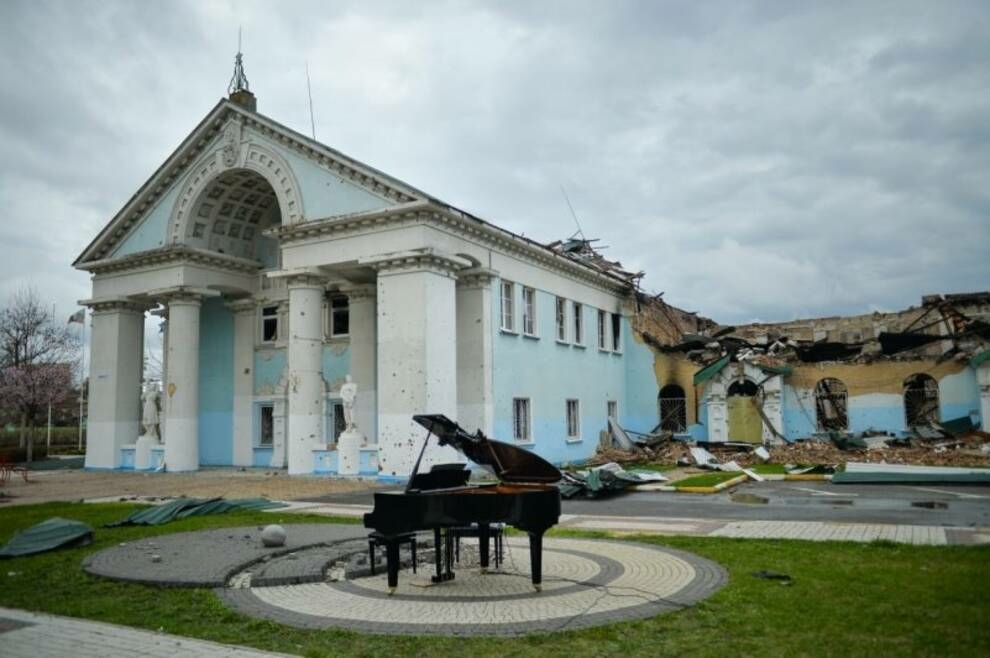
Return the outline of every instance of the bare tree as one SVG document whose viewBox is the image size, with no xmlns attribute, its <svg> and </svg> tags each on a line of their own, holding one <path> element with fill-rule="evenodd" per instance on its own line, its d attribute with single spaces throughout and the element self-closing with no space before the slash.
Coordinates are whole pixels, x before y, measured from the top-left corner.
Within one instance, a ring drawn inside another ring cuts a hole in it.
<svg viewBox="0 0 990 658">
<path fill-rule="evenodd" d="M 11 296 L 6 306 L 0 310 L 0 406 L 6 414 L 16 417 L 20 422 L 22 447 L 27 446 L 30 460 L 31 444 L 25 442 L 25 431 L 34 426 L 42 412 L 50 404 L 58 404 L 70 391 L 72 384 L 72 373 L 78 349 L 78 342 L 66 325 L 53 318 L 33 288 L 23 288 Z"/>
</svg>

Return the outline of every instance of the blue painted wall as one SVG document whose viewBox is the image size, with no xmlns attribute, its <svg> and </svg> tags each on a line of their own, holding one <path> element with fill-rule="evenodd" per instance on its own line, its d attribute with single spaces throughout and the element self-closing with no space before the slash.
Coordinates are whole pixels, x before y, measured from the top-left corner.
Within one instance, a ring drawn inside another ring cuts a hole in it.
<svg viewBox="0 0 990 658">
<path fill-rule="evenodd" d="M 350 354 L 349 343 L 337 343 L 332 345 L 324 345 L 322 352 L 322 368 L 323 376 L 330 386 L 335 387 L 342 382 L 345 376 L 350 370 Z"/>
<path fill-rule="evenodd" d="M 180 190 L 180 185 L 174 185 L 157 203 L 117 247 L 113 252 L 113 257 L 119 257 L 160 247 L 165 244 L 169 218 Z"/>
<path fill-rule="evenodd" d="M 284 394 L 275 390 L 283 375 L 287 362 L 286 348 L 263 347 L 256 350 L 254 356 L 254 395 L 271 395 L 275 393 Z"/>
<path fill-rule="evenodd" d="M 232 415 L 233 395 L 233 317 L 221 299 L 213 298 L 204 302 L 201 309 L 200 325 L 199 380 L 200 393 L 199 414 L 199 457 L 201 465 L 230 465 L 233 461 Z"/>
<path fill-rule="evenodd" d="M 530 398 L 533 443 L 525 446 L 556 464 L 578 463 L 589 458 L 596 451 L 600 431 L 606 428 L 607 400 L 617 400 L 621 424 L 630 424 L 647 413 L 642 400 L 649 400 L 650 410 L 655 405 L 656 383 L 652 373 L 652 356 L 633 341 L 623 318 L 623 353 L 602 352 L 597 348 L 597 309 L 582 305 L 585 347 L 558 343 L 555 334 L 555 294 L 537 289 L 537 338 L 503 332 L 500 328 L 500 295 L 497 283 L 493 293 L 494 439 L 513 442 L 512 411 L 514 397 Z M 580 403 L 580 440 L 568 441 L 566 434 L 566 399 L 577 399 Z M 649 392 L 632 398 L 627 396 L 627 381 L 641 385 Z M 516 309 L 521 309 L 521 286 L 516 282 Z M 517 328 L 521 329 L 521 312 L 516 316 Z"/>
<path fill-rule="evenodd" d="M 254 133 L 251 138 L 264 143 L 277 152 L 287 161 L 301 189 L 304 212 L 307 220 L 354 213 L 384 208 L 395 204 L 391 201 L 380 197 L 347 180 L 339 177 L 271 140 Z"/>
<path fill-rule="evenodd" d="M 626 370 L 626 387 L 624 399 L 619 401 L 620 426 L 638 432 L 647 432 L 653 429 L 659 421 L 657 413 L 657 401 L 659 390 L 656 373 L 654 369 L 654 354 L 646 344 L 636 341 L 631 327 L 624 317 L 622 324 L 624 355 Z"/>
</svg>

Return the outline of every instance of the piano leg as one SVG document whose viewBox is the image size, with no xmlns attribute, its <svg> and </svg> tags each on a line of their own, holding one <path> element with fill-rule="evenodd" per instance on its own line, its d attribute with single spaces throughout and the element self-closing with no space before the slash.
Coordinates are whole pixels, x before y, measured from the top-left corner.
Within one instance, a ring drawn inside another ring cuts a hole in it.
<svg viewBox="0 0 990 658">
<path fill-rule="evenodd" d="M 399 543 L 394 539 L 386 539 L 387 578 L 388 582 L 388 594 L 392 595 L 396 589 L 398 580 L 399 562 Z"/>
<path fill-rule="evenodd" d="M 535 590 L 539 592 L 542 588 L 542 541 L 545 530 L 529 531 L 532 583 Z"/>
<path fill-rule="evenodd" d="M 432 582 L 437 583 L 448 581 L 454 578 L 452 566 L 454 547 L 454 532 L 450 529 L 442 530 L 435 527 L 434 532 L 435 562 L 435 575 L 431 577 Z"/>
<path fill-rule="evenodd" d="M 489 550 L 490 528 L 489 524 L 485 523 L 478 523 L 479 551 L 480 567 L 483 574 L 487 572 L 489 565 Z"/>
</svg>

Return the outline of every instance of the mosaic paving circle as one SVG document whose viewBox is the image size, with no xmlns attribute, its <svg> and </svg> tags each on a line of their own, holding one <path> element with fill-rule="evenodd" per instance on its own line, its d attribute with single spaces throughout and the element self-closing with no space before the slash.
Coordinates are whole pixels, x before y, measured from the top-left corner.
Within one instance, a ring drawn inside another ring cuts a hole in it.
<svg viewBox="0 0 990 658">
<path fill-rule="evenodd" d="M 230 606 L 248 614 L 303 628 L 336 627 L 384 634 L 507 635 L 580 628 L 651 616 L 687 607 L 717 591 L 727 580 L 727 574 L 719 565 L 689 553 L 640 543 L 578 539 L 549 538 L 544 541 L 543 592 L 534 592 L 530 579 L 527 538 L 514 536 L 506 540 L 505 558 L 499 569 L 484 573 L 463 558 L 453 581 L 426 587 L 431 571 L 428 565 L 421 565 L 417 576 L 409 570 L 401 571 L 397 593 L 388 597 L 385 573 L 347 581 L 217 591 Z"/>
</svg>

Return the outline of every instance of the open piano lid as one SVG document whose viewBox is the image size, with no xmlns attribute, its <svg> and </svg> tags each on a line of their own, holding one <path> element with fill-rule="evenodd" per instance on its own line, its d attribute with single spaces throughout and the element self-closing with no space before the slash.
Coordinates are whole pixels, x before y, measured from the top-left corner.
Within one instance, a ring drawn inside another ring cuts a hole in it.
<svg viewBox="0 0 990 658">
<path fill-rule="evenodd" d="M 438 437 L 440 445 L 449 445 L 457 449 L 472 461 L 490 471 L 502 481 L 510 483 L 553 483 L 562 479 L 562 475 L 558 469 L 542 458 L 531 452 L 513 445 L 488 438 L 479 431 L 474 435 L 468 434 L 455 422 L 441 414 L 413 415 L 413 420 Z"/>
</svg>

